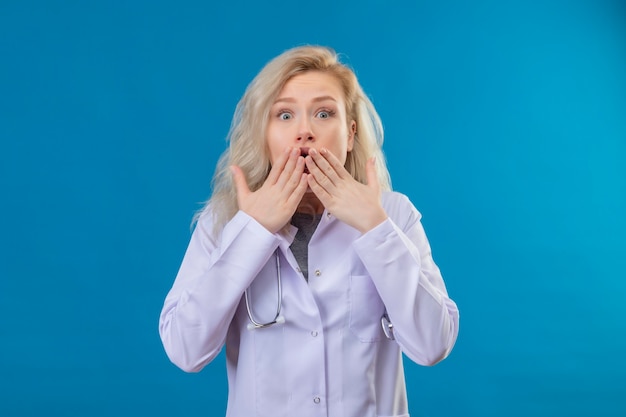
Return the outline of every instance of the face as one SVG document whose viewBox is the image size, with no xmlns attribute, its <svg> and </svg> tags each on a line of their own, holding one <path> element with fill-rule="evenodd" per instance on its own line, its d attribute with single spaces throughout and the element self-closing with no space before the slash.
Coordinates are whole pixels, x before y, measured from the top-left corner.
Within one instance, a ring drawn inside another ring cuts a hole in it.
<svg viewBox="0 0 626 417">
<path fill-rule="evenodd" d="M 301 148 L 304 155 L 311 148 L 326 148 L 338 158 L 344 164 L 346 160 L 347 152 L 352 150 L 356 125 L 354 120 L 347 121 L 345 98 L 340 82 L 332 75 L 323 72 L 311 71 L 293 77 L 285 84 L 271 108 L 266 138 L 272 164 L 288 146 Z"/>
</svg>

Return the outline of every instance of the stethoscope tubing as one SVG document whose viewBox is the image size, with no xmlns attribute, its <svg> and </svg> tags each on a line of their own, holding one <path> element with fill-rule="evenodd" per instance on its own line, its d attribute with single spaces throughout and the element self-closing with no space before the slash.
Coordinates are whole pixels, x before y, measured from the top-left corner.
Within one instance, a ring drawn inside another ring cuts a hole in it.
<svg viewBox="0 0 626 417">
<path fill-rule="evenodd" d="M 275 253 L 275 259 L 277 274 L 276 273 L 278 291 L 277 308 L 275 316 L 271 321 L 262 323 L 257 321 L 254 317 L 250 305 L 248 288 L 244 291 L 244 295 L 247 313 L 250 322 L 247 326 L 248 330 L 260 329 L 270 327 L 276 324 L 281 324 L 285 323 L 285 318 L 281 316 L 282 304 L 282 282 L 280 266 L 280 259 L 277 250 Z M 388 316 L 386 310 L 381 319 L 381 326 L 386 337 L 390 340 L 395 340 L 393 325 Z"/>
<path fill-rule="evenodd" d="M 285 322 L 284 318 L 280 315 L 282 307 L 282 281 L 280 267 L 280 261 L 278 252 L 276 250 L 275 255 L 276 265 L 277 275 L 276 273 L 277 281 L 278 295 L 277 306 L 277 310 L 274 319 L 268 322 L 263 323 L 256 321 L 252 312 L 249 299 L 248 288 L 244 291 L 244 295 L 247 313 L 250 321 L 248 325 L 249 330 L 269 327 L 275 324 L 283 323 Z"/>
</svg>

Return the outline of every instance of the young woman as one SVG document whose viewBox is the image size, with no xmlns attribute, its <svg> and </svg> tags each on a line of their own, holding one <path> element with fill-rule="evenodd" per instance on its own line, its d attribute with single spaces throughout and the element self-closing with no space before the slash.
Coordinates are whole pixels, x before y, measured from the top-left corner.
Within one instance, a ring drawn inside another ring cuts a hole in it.
<svg viewBox="0 0 626 417">
<path fill-rule="evenodd" d="M 434 261 L 418 212 L 405 195 L 390 191 L 390 182 L 382 150 L 383 132 L 379 117 L 354 75 L 329 48 L 308 46 L 291 49 L 270 61 L 249 85 L 236 110 L 229 135 L 230 147 L 222 156 L 216 170 L 213 195 L 197 217 L 197 223 L 179 272 L 162 308 L 159 331 L 166 351 L 172 362 L 187 372 L 198 372 L 226 346 L 229 392 L 227 416 L 409 416 L 401 354 L 422 365 L 433 365 L 449 355 L 458 334 L 459 314 Z"/>
</svg>

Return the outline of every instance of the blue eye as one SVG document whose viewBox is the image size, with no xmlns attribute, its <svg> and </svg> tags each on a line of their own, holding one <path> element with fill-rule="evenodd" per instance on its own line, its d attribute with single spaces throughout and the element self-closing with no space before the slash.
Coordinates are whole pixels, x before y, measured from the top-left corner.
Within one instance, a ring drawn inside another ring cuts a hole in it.
<svg viewBox="0 0 626 417">
<path fill-rule="evenodd" d="M 291 114 L 286 112 L 282 112 L 277 116 L 282 120 L 288 120 L 292 118 Z"/>
<path fill-rule="evenodd" d="M 319 112 L 318 113 L 318 117 L 322 119 L 326 119 L 331 117 L 334 113 L 333 111 L 327 110 L 323 110 Z"/>
</svg>

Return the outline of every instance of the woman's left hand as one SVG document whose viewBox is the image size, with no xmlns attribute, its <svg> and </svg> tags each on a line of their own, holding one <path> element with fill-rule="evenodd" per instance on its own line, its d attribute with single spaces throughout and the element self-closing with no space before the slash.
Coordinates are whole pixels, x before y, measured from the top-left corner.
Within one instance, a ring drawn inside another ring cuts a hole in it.
<svg viewBox="0 0 626 417">
<path fill-rule="evenodd" d="M 311 149 L 305 160 L 309 172 L 307 180 L 309 186 L 326 209 L 340 220 L 362 232 L 365 233 L 381 223 L 388 217 L 381 204 L 381 191 L 376 173 L 374 157 L 369 159 L 366 166 L 367 184 L 363 184 L 355 180 L 334 155 L 324 147 L 319 150 Z"/>
</svg>

